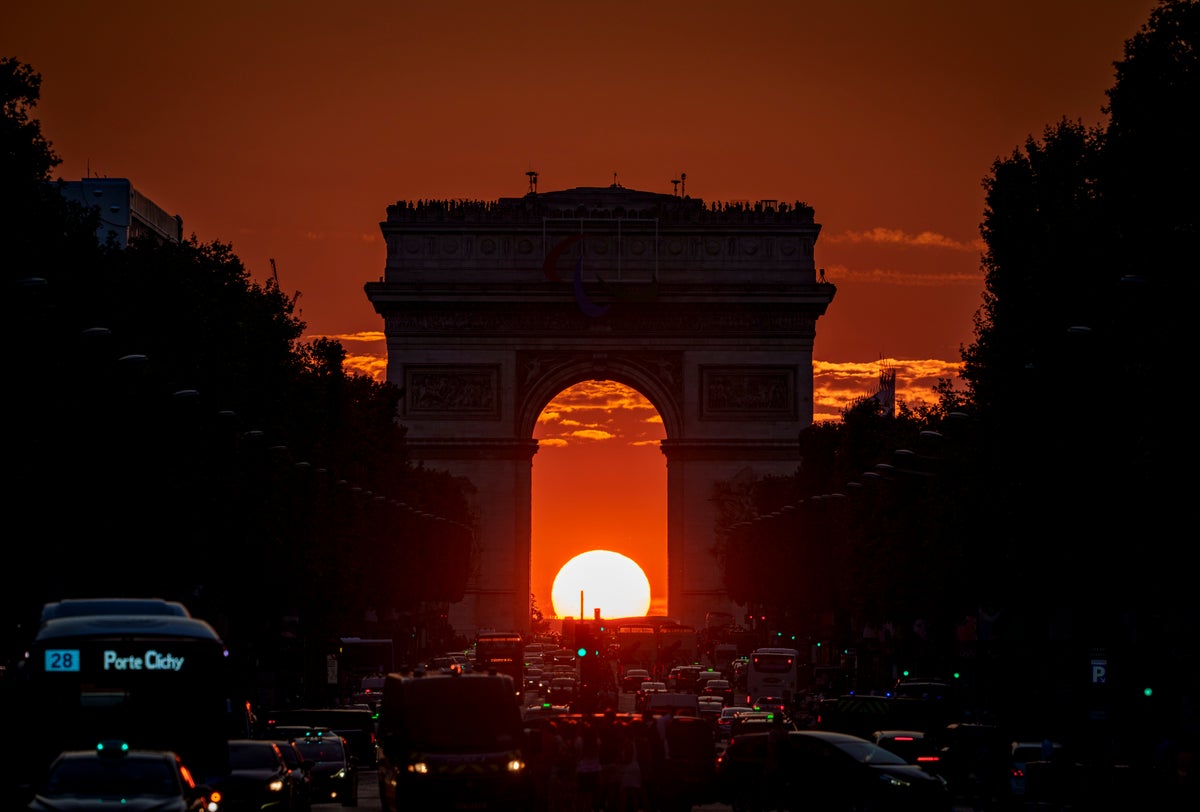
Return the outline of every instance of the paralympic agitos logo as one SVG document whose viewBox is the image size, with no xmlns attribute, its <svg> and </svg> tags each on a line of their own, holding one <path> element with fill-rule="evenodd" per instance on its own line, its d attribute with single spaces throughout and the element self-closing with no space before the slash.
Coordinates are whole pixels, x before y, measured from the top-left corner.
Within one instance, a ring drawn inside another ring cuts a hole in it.
<svg viewBox="0 0 1200 812">
<path fill-rule="evenodd" d="M 574 297 L 581 312 L 593 318 L 605 315 L 611 308 L 612 304 L 599 304 L 591 300 L 584 287 L 583 274 L 583 251 L 579 250 L 577 257 L 573 278 Z M 548 251 L 543 264 L 543 272 L 547 279 L 553 282 L 561 281 L 557 269 L 558 262 L 571 247 L 583 241 L 586 235 L 582 232 L 565 237 Z M 657 297 L 657 280 L 634 288 L 607 284 L 604 280 L 597 276 L 596 280 L 616 299 L 628 301 L 648 301 Z"/>
</svg>

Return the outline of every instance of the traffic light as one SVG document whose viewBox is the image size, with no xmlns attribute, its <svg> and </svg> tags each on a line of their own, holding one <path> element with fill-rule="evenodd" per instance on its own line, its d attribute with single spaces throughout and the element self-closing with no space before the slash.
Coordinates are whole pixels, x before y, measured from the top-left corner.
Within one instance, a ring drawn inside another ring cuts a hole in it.
<svg viewBox="0 0 1200 812">
<path fill-rule="evenodd" d="M 596 656 L 596 650 L 595 635 L 593 626 L 586 622 L 577 622 L 575 626 L 576 655 L 581 659 L 592 656 Z"/>
</svg>

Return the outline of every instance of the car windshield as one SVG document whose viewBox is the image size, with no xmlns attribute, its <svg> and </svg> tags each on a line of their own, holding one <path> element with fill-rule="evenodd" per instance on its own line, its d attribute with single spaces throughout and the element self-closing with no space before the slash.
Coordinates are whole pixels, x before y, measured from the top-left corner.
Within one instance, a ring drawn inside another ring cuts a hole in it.
<svg viewBox="0 0 1200 812">
<path fill-rule="evenodd" d="M 908 764 L 903 758 L 887 750 L 872 743 L 863 741 L 859 742 L 850 741 L 848 742 L 839 742 L 836 746 L 855 760 L 863 764 L 882 765 L 903 765 Z"/>
<path fill-rule="evenodd" d="M 290 768 L 296 768 L 300 766 L 302 760 L 300 755 L 296 748 L 290 744 L 282 743 L 279 746 L 281 754 L 286 765 Z"/>
<path fill-rule="evenodd" d="M 273 747 L 269 746 L 230 744 L 230 766 L 235 769 L 276 769 L 279 765 L 279 759 Z"/>
<path fill-rule="evenodd" d="M 297 746 L 307 759 L 316 762 L 339 762 L 345 760 L 345 752 L 340 741 L 333 739 L 313 739 L 304 741 L 297 741 Z"/>
<path fill-rule="evenodd" d="M 163 759 L 145 759 L 129 758 L 118 760 L 107 760 L 96 758 L 63 760 L 50 776 L 46 789 L 47 796 L 83 796 L 104 798 L 143 795 L 171 797 L 181 795 L 181 788 L 169 764 Z"/>
</svg>

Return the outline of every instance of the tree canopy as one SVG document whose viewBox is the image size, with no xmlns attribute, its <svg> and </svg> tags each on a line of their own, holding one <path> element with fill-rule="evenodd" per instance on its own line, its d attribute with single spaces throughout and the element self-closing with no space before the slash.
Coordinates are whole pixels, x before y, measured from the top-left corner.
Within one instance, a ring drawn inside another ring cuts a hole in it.
<svg viewBox="0 0 1200 812">
<path fill-rule="evenodd" d="M 10 521 L 19 527 L 25 574 L 5 597 L 9 617 L 30 619 L 44 601 L 66 596 L 150 593 L 181 601 L 246 644 L 277 629 L 283 616 L 307 613 L 307 635 L 358 634 L 367 609 L 385 615 L 461 599 L 473 556 L 468 484 L 441 472 L 416 467 L 406 460 L 403 428 L 396 421 L 399 393 L 395 386 L 346 372 L 342 345 L 329 339 L 304 340 L 295 297 L 254 281 L 229 244 L 133 239 L 126 249 L 96 240 L 96 211 L 66 201 L 51 173 L 60 162 L 34 114 L 42 79 L 31 67 L 9 58 L 0 62 L 0 172 L 6 191 L 0 227 L 6 248 L 4 322 L 8 331 L 11 459 L 17 482 L 6 490 Z M 307 611 L 315 595 L 337 596 Z"/>
</svg>

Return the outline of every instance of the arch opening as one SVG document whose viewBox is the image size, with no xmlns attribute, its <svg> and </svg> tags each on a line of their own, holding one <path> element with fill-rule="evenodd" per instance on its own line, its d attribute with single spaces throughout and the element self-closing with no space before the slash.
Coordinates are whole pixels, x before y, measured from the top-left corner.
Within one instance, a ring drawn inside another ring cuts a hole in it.
<svg viewBox="0 0 1200 812">
<path fill-rule="evenodd" d="M 540 444 L 532 464 L 530 586 L 536 605 L 545 618 L 578 617 L 580 601 L 577 589 L 557 602 L 553 594 L 560 575 L 575 584 L 580 574 L 577 560 L 581 556 L 592 565 L 584 573 L 599 598 L 602 593 L 613 609 L 583 598 L 589 618 L 594 607 L 605 617 L 667 613 L 667 471 L 659 443 L 667 437 L 663 419 L 651 401 L 631 386 L 612 380 L 587 380 L 569 385 L 551 398 L 537 417 L 532 436 Z M 620 558 L 640 569 L 649 588 L 648 606 L 645 612 L 629 611 L 644 585 Z"/>
</svg>

